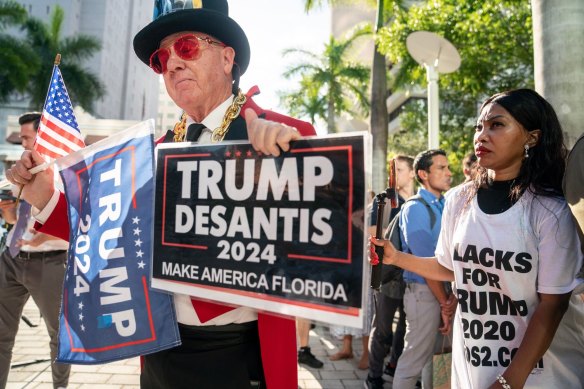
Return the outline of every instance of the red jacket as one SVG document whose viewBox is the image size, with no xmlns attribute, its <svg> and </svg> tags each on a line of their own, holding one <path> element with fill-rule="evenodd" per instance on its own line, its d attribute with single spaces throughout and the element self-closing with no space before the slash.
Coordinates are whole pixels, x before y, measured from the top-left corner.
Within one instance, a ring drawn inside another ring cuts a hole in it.
<svg viewBox="0 0 584 389">
<path fill-rule="evenodd" d="M 296 389 L 298 380 L 297 371 L 297 353 L 295 323 L 294 318 L 287 318 L 259 312 L 258 317 L 258 324 L 263 367 L 267 385 L 271 389 Z M 247 94 L 248 99 L 242 108 L 240 115 L 244 113 L 246 108 L 251 108 L 261 117 L 265 119 L 286 124 L 295 127 L 303 136 L 316 135 L 314 127 L 309 123 L 295 119 L 270 111 L 262 109 L 252 100 L 252 96 L 259 93 L 259 88 L 254 85 Z M 61 193 L 57 206 L 44 225 L 37 225 L 39 231 L 65 240 L 69 240 L 69 221 L 65 196 Z M 206 315 L 199 315 L 202 322 L 206 321 L 234 309 L 233 307 L 192 298 L 191 301 L 196 310 L 205 311 Z M 161 143 L 163 137 L 156 142 Z"/>
</svg>

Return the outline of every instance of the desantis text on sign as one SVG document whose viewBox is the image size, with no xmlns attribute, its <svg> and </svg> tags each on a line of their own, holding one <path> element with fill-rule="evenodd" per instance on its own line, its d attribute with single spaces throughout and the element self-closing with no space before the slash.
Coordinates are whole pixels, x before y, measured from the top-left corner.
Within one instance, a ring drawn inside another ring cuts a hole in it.
<svg viewBox="0 0 584 389">
<path fill-rule="evenodd" d="M 211 290 L 238 296 L 235 300 L 241 305 L 241 298 L 260 299 L 263 309 L 271 310 L 265 302 L 301 305 L 354 314 L 361 309 L 364 241 L 363 220 L 365 197 L 362 135 L 297 141 L 290 151 L 278 157 L 260 155 L 248 143 L 237 143 L 192 146 L 174 145 L 158 149 L 153 282 L 158 279 L 173 283 L 172 290 L 212 298 Z"/>
</svg>

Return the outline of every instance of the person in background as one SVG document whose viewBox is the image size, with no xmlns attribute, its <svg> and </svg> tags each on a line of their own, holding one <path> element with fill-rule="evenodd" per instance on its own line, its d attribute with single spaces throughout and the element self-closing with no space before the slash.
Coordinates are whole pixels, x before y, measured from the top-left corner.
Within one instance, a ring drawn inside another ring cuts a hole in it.
<svg viewBox="0 0 584 389">
<path fill-rule="evenodd" d="M 308 366 L 312 368 L 322 368 L 323 362 L 318 359 L 313 355 L 309 346 L 309 334 L 311 327 L 311 321 L 307 319 L 301 318 L 296 318 L 296 328 L 299 346 L 298 357 L 298 363 Z"/>
<path fill-rule="evenodd" d="M 345 359 L 353 359 L 354 357 L 352 342 L 354 338 L 360 338 L 362 343 L 362 353 L 359 361 L 357 365 L 359 369 L 364 370 L 368 368 L 369 364 L 369 358 L 367 345 L 369 341 L 370 321 L 366 319 L 366 326 L 361 331 L 350 327 L 338 326 L 331 326 L 330 329 L 331 334 L 336 338 L 342 340 L 342 349 L 328 358 L 332 361 L 337 361 Z M 370 318 L 372 317 L 372 305 L 368 298 L 366 315 Z"/>
<path fill-rule="evenodd" d="M 563 188 L 565 197 L 575 221 L 580 240 L 582 253 L 584 253 L 584 163 L 584 134 L 576 142 L 569 154 L 563 181 Z M 584 293 L 584 283 L 580 288 L 573 293 Z M 584 279 L 584 265 L 579 274 L 579 278 Z M 580 297 L 584 298 L 584 294 Z"/>
<path fill-rule="evenodd" d="M 462 168 L 465 179 L 465 183 L 473 180 L 476 175 L 477 169 L 478 167 L 477 162 L 477 158 L 474 151 L 466 154 L 462 162 Z"/>
<path fill-rule="evenodd" d="M 389 285 L 382 285 L 381 291 L 373 291 L 375 302 L 375 311 L 373 316 L 368 348 L 369 352 L 369 373 L 366 382 L 370 388 L 375 388 L 374 383 L 379 382 L 384 372 L 393 378 L 398 360 L 402 352 L 404 345 L 405 327 L 405 315 L 403 304 L 403 289 L 390 288 Z M 412 157 L 400 154 L 395 157 L 396 179 L 398 194 L 398 208 L 393 209 L 386 204 L 386 209 L 390 210 L 388 224 L 397 214 L 405 201 L 413 195 L 415 183 L 414 179 L 415 175 L 413 165 L 414 161 Z M 371 218 L 372 222 L 370 234 L 374 236 L 377 218 L 377 203 L 372 210 Z M 390 356 L 387 366 L 383 369 L 383 362 L 389 350 Z M 396 312 L 398 313 L 398 320 L 395 333 L 393 329 L 393 324 Z"/>
<path fill-rule="evenodd" d="M 384 246 L 383 263 L 392 264 L 435 280 L 454 281 L 459 304 L 454 322 L 452 388 L 584 388 L 583 343 L 584 302 L 571 292 L 584 281 L 576 276 L 583 263 L 577 232 L 562 192 L 562 179 L 565 167 L 566 149 L 563 142 L 563 132 L 553 107 L 534 90 L 520 89 L 495 94 L 483 103 L 475 129 L 474 142 L 479 167 L 477 179 L 459 187 L 446 204 L 440 237 L 435 253 L 424 258 L 397 251 L 388 241 L 371 239 L 372 245 Z M 371 257 L 378 257 L 373 249 Z"/>
<path fill-rule="evenodd" d="M 415 173 L 413 167 L 413 158 L 409 156 L 401 154 L 397 154 L 394 158 L 396 162 L 396 182 L 398 193 L 399 208 L 393 209 L 386 204 L 384 210 L 383 231 L 387 227 L 389 223 L 397 213 L 401 207 L 401 205 L 415 193 Z M 370 235 L 375 235 L 376 224 L 377 222 L 377 199 L 374 197 L 370 211 L 370 224 L 369 231 Z"/>
<path fill-rule="evenodd" d="M 405 389 L 414 388 L 421 375 L 424 387 L 431 387 L 431 365 L 439 329 L 445 335 L 450 329 L 450 318 L 454 312 L 453 297 L 444 283 L 425 278 L 406 270 L 403 275 L 406 286 L 404 297 L 404 307 L 406 318 L 405 346 L 396 368 L 393 383 L 396 388 Z M 419 153 L 414 160 L 414 169 L 417 181 L 421 186 L 418 192 L 420 199 L 407 202 L 403 207 L 400 220 L 401 239 L 404 251 L 421 256 L 431 256 L 435 250 L 440 230 L 442 213 L 444 206 L 444 198 L 442 194 L 450 188 L 452 174 L 449 169 L 448 160 L 444 151 L 433 149 Z M 435 221 L 433 226 L 429 211 L 433 212 Z"/>
<path fill-rule="evenodd" d="M 44 320 L 50 337 L 51 368 L 54 388 L 67 388 L 70 372 L 70 365 L 55 362 L 58 350 L 58 334 L 61 294 L 67 257 L 68 242 L 33 230 L 34 220 L 31 216 L 31 205 L 22 200 L 17 208 L 14 201 L 2 201 L 2 214 L 6 221 L 14 225 L 7 237 L 6 246 L 0 258 L 0 387 L 5 388 L 8 377 L 15 339 L 24 306 L 31 295 Z M 20 131 L 20 139 L 25 150 L 32 150 L 42 114 L 35 112 L 28 112 L 19 117 Z"/>
<path fill-rule="evenodd" d="M 461 185 L 468 182 L 473 180 L 476 175 L 477 167 L 478 166 L 476 162 L 477 158 L 474 152 L 470 152 L 465 155 L 462 161 L 461 165 L 463 174 L 465 178 L 463 183 Z M 454 191 L 457 186 L 455 186 L 448 190 L 443 196 L 448 200 L 450 196 Z"/>
</svg>

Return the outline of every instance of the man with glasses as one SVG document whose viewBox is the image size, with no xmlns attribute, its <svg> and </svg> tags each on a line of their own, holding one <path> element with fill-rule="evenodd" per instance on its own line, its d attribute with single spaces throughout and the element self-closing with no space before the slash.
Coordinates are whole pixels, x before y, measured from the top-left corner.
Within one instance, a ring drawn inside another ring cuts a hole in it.
<svg viewBox="0 0 584 389">
<path fill-rule="evenodd" d="M 169 95 L 184 112 L 181 121 L 163 137 L 162 142 L 197 141 L 201 143 L 248 139 L 256 150 L 267 155 L 279 155 L 282 150 L 287 151 L 291 140 L 316 133 L 310 124 L 263 110 L 251 101 L 251 94 L 258 92 L 256 87 L 246 96 L 238 89 L 239 78 L 247 69 L 250 58 L 250 48 L 246 35 L 239 25 L 228 16 L 227 0 L 180 1 L 156 0 L 153 20 L 134 37 L 134 49 L 138 57 L 156 73 L 162 75 Z M 141 381 L 141 388 L 247 388 L 252 387 L 297 388 L 296 344 L 294 319 L 259 313 L 247 307 L 233 307 L 192 299 L 188 296 L 175 294 L 175 304 L 182 342 L 181 346 L 145 356 Z M 43 224 L 43 231 L 60 236 L 68 234 L 65 198 L 55 191 L 45 192 L 49 182 L 45 179 L 46 173 L 39 173 L 33 181 L 27 171 L 32 165 L 42 163 L 40 158 L 35 152 L 24 155 L 14 168 L 7 171 L 7 176 L 13 183 L 26 184 L 22 195 L 42 211 L 37 217 Z"/>
</svg>

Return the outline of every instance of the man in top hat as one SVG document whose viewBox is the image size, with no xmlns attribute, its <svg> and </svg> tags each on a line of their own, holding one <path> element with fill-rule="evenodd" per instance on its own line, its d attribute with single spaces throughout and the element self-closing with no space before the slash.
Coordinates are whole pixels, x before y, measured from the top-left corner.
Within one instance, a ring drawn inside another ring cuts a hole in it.
<svg viewBox="0 0 584 389">
<path fill-rule="evenodd" d="M 244 31 L 228 14 L 227 0 L 208 0 L 188 1 L 156 0 L 153 21 L 137 33 L 133 42 L 136 55 L 155 72 L 162 75 L 169 95 L 184 112 L 182 120 L 159 141 L 165 142 L 196 141 L 203 143 L 231 140 L 249 139 L 255 149 L 267 155 L 279 155 L 281 150 L 287 151 L 291 140 L 316 133 L 310 124 L 260 109 L 250 98 L 258 91 L 255 87 L 246 97 L 238 88 L 239 78 L 247 69 L 250 58 L 250 46 Z M 282 389 L 297 387 L 296 345 L 294 320 L 261 313 L 246 307 L 232 307 L 203 301 L 176 294 L 175 303 L 182 342 L 181 346 L 145 356 L 141 378 L 141 388 L 239 388 L 264 387 Z M 21 160 L 7 172 L 7 178 L 13 183 L 24 184 L 23 197 L 42 211 L 37 216 L 43 232 L 66 238 L 68 234 L 66 204 L 63 194 L 53 190 L 48 171 L 37 174 L 34 178 L 26 170 L 43 162 L 37 152 L 25 153 Z"/>
</svg>

